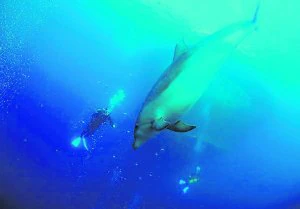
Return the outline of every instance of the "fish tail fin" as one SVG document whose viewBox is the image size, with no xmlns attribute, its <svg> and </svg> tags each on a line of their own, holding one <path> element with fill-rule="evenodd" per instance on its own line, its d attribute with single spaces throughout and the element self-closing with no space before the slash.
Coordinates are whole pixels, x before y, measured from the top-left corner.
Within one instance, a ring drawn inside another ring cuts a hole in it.
<svg viewBox="0 0 300 209">
<path fill-rule="evenodd" d="M 262 0 L 259 0 L 256 7 L 252 20 L 253 25 L 254 24 L 257 23 L 258 15 L 260 9 L 261 1 Z"/>
</svg>

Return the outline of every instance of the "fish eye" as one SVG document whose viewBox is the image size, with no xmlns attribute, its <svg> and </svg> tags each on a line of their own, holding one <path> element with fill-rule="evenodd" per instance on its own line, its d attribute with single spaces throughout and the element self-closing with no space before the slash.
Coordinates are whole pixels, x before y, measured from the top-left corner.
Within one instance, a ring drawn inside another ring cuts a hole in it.
<svg viewBox="0 0 300 209">
<path fill-rule="evenodd" d="M 135 127 L 136 128 L 138 128 L 140 126 L 136 124 Z"/>
</svg>

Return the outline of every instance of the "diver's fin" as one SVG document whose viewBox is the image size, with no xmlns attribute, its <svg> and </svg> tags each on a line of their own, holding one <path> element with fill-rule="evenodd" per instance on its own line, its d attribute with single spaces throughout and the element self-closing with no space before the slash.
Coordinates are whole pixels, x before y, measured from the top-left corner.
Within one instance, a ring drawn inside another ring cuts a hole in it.
<svg viewBox="0 0 300 209">
<path fill-rule="evenodd" d="M 165 121 L 163 117 L 162 117 L 158 119 L 153 121 L 152 124 L 152 128 L 156 130 L 156 131 L 160 131 L 168 127 L 170 123 L 169 123 L 166 121 Z"/>
<path fill-rule="evenodd" d="M 179 185 L 183 185 L 186 184 L 186 181 L 181 179 L 179 181 Z"/>
<path fill-rule="evenodd" d="M 176 44 L 174 52 L 173 61 L 174 61 L 180 56 L 184 53 L 187 52 L 188 48 L 183 39 L 178 43 Z"/>
<path fill-rule="evenodd" d="M 88 152 L 89 150 L 89 149 L 87 145 L 86 140 L 83 136 L 82 138 L 83 146 Z"/>
<path fill-rule="evenodd" d="M 82 137 L 77 137 L 71 141 L 71 145 L 74 147 L 78 148 L 80 145 L 82 141 Z"/>
<path fill-rule="evenodd" d="M 175 132 L 187 132 L 192 130 L 197 127 L 193 125 L 189 125 L 184 123 L 180 121 L 177 121 L 176 123 L 168 125 L 167 128 L 168 129 Z"/>
<path fill-rule="evenodd" d="M 182 191 L 185 195 L 189 189 L 189 186 L 187 186 L 183 188 Z"/>
</svg>

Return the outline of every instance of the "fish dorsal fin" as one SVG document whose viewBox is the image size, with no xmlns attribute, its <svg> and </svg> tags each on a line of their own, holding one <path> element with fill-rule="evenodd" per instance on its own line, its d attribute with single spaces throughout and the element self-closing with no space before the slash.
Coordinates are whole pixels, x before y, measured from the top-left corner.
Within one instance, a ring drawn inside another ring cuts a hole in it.
<svg viewBox="0 0 300 209">
<path fill-rule="evenodd" d="M 197 127 L 193 125 L 189 125 L 184 123 L 180 121 L 177 121 L 176 123 L 168 125 L 167 128 L 168 129 L 175 132 L 187 132 L 192 130 L 196 128 Z"/>
<path fill-rule="evenodd" d="M 193 31 L 190 31 L 182 37 L 185 37 L 183 38 L 176 44 L 174 52 L 173 61 L 174 61 L 183 54 L 187 52 L 190 48 L 196 45 L 200 42 L 204 40 L 208 37 L 210 33 L 208 32 L 200 32 L 195 30 L 191 30 Z"/>
<path fill-rule="evenodd" d="M 188 48 L 183 39 L 178 43 L 176 44 L 174 52 L 173 61 L 174 61 L 179 57 L 186 52 L 187 52 Z"/>
</svg>

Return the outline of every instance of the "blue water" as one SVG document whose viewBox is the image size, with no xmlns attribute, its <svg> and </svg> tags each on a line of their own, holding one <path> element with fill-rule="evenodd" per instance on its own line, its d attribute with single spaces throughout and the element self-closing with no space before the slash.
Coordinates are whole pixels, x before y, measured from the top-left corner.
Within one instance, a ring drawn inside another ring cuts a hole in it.
<svg viewBox="0 0 300 209">
<path fill-rule="evenodd" d="M 256 66 L 265 66 L 268 61 L 276 59 L 268 57 L 265 62 L 252 57 L 244 60 L 235 55 L 228 59 L 206 92 L 193 109 L 184 116 L 186 122 L 197 124 L 197 130 L 184 134 L 163 132 L 135 152 L 132 147 L 135 122 L 143 102 L 154 83 L 171 62 L 175 43 L 173 36 L 155 36 L 153 31 L 150 39 L 147 30 L 142 38 L 135 39 L 144 32 L 137 25 L 121 28 L 119 23 L 106 17 L 114 17 L 114 10 L 108 10 L 94 19 L 79 4 L 66 1 L 41 1 L 35 0 L 29 3 L 18 1 L 0 1 L 0 107 L 0 209 L 73 209 L 149 209 L 248 208 L 296 208 L 300 201 L 300 150 L 299 108 L 293 99 L 300 96 L 289 91 L 280 97 L 276 88 L 256 74 Z M 113 111 L 111 116 L 117 128 L 105 124 L 87 141 L 93 149 L 92 156 L 87 158 L 85 150 L 72 147 L 72 139 L 78 137 L 93 113 L 98 109 L 108 106 L 110 100 L 121 89 L 127 95 Z M 201 169 L 198 182 L 190 185 L 185 194 L 183 186 L 179 184 L 180 179 L 187 180 L 194 172 L 198 165 Z M 290 65 L 299 66 L 299 61 L 290 58 L 288 52 L 280 65 L 285 66 L 284 60 L 296 62 Z M 120 39 L 122 33 L 127 34 L 124 39 Z"/>
</svg>

